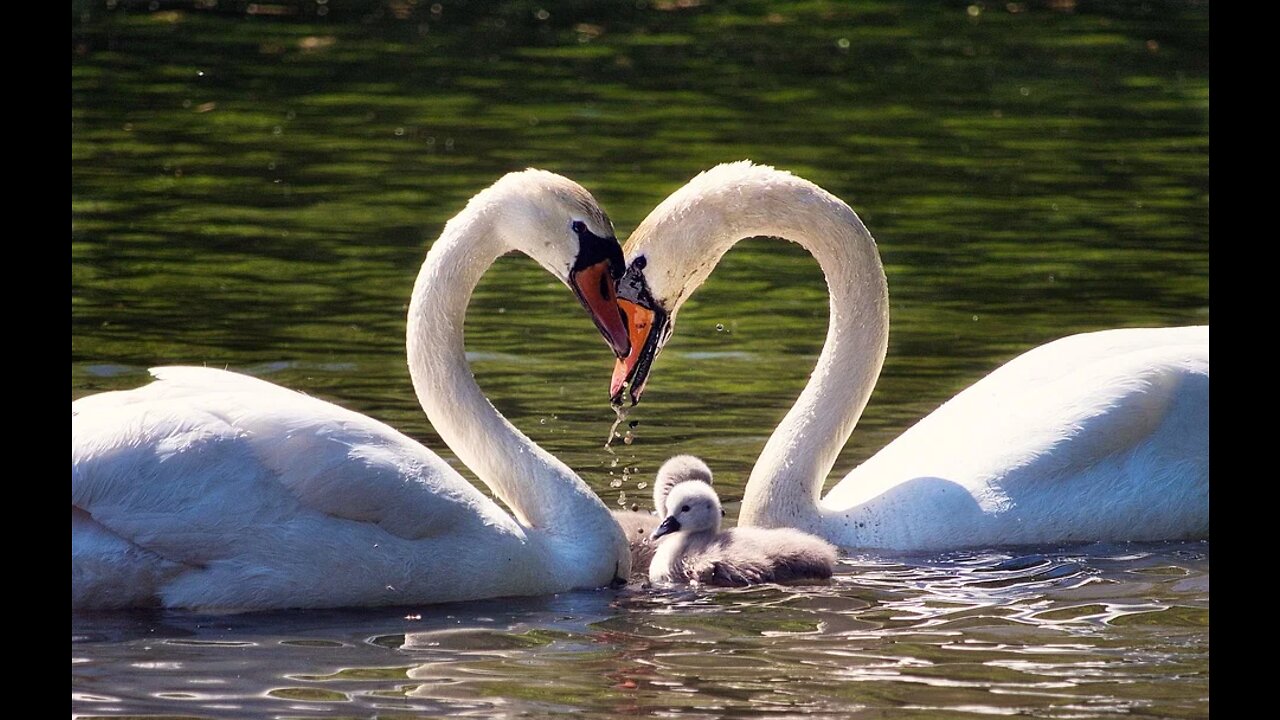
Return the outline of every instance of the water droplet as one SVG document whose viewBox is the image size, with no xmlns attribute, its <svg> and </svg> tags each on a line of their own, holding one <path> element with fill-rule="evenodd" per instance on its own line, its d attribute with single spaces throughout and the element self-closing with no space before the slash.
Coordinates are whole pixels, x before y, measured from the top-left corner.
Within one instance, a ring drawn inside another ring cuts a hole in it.
<svg viewBox="0 0 1280 720">
<path fill-rule="evenodd" d="M 610 481 L 610 488 L 618 488 L 622 487 L 623 483 L 622 479 L 615 479 Z"/>
<path fill-rule="evenodd" d="M 979 316 L 975 314 L 976 315 L 972 315 L 972 320 L 973 322 L 977 322 L 979 320 Z"/>
<path fill-rule="evenodd" d="M 545 425 L 547 421 L 546 418 L 540 418 L 539 423 L 543 425 Z"/>
<path fill-rule="evenodd" d="M 402 127 L 398 127 L 394 130 L 394 134 L 397 136 L 403 136 L 406 130 Z"/>
<path fill-rule="evenodd" d="M 547 10 L 540 8 L 534 13 L 535 18 L 540 21 L 544 21 L 550 18 L 550 14 Z"/>
<path fill-rule="evenodd" d="M 841 49 L 848 49 L 851 44 L 849 38 L 839 38 L 837 41 L 837 46 Z"/>
<path fill-rule="evenodd" d="M 274 126 L 272 131 L 274 136 L 275 135 L 277 136 L 282 135 L 283 130 L 281 126 Z"/>
<path fill-rule="evenodd" d="M 719 332 L 723 332 L 725 328 L 724 324 L 718 323 L 717 323 L 715 327 L 716 331 Z"/>
<path fill-rule="evenodd" d="M 646 482 L 640 482 L 636 485 L 637 489 L 644 489 L 647 487 L 648 483 Z"/>
<path fill-rule="evenodd" d="M 1022 96 L 1029 96 L 1030 94 L 1030 89 L 1027 87 L 1022 87 L 1018 90 Z"/>
<path fill-rule="evenodd" d="M 968 6 L 966 11 L 969 17 L 975 18 L 980 16 L 982 9 L 979 5 L 974 4 Z"/>
<path fill-rule="evenodd" d="M 632 433 L 628 430 L 624 436 L 623 439 L 624 444 L 630 445 L 634 442 L 634 437 Z"/>
</svg>

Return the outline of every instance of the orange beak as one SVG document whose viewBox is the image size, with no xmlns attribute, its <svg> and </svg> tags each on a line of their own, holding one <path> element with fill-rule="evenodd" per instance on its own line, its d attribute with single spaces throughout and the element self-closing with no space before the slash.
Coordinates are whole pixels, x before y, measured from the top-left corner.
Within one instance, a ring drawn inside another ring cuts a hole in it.
<svg viewBox="0 0 1280 720">
<path fill-rule="evenodd" d="M 630 355 L 632 351 L 626 323 L 618 306 L 615 280 L 610 271 L 610 263 L 606 260 L 569 272 L 569 283 L 580 301 L 588 311 L 600 332 L 617 357 L 621 358 Z"/>
<path fill-rule="evenodd" d="M 627 354 L 618 356 L 611 382 L 610 395 L 614 402 L 620 404 L 624 387 L 629 381 L 633 381 L 636 369 L 649 346 L 649 337 L 654 330 L 655 312 L 628 300 L 620 299 L 616 302 L 627 324 L 630 350 Z M 647 371 L 646 377 L 640 378 L 638 383 L 633 382 L 631 389 L 632 404 L 636 403 L 643 390 L 644 382 L 647 378 Z"/>
</svg>

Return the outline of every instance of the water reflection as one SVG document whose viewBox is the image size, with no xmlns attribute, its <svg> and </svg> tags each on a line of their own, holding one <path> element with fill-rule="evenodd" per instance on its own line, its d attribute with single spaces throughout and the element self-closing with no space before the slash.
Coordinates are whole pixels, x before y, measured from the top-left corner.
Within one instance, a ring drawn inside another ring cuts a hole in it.
<svg viewBox="0 0 1280 720">
<path fill-rule="evenodd" d="M 403 712 L 491 716 L 495 713 L 581 713 L 589 718 L 672 709 L 698 717 L 781 709 L 819 713 L 945 711 L 951 716 L 991 713 L 1065 718 L 1141 710 L 1157 716 L 1207 713 L 1207 674 L 1200 659 L 1207 648 L 1208 543 L 1169 543 L 1156 545 L 1088 546 L 1016 554 L 991 552 L 909 557 L 857 556 L 844 559 L 829 586 L 576 592 L 552 597 L 405 609 L 209 616 L 175 612 L 73 616 L 73 702 L 76 712 L 93 715 L 122 706 L 138 711 L 228 717 L 253 713 L 324 717 L 339 703 L 344 713 Z"/>
</svg>

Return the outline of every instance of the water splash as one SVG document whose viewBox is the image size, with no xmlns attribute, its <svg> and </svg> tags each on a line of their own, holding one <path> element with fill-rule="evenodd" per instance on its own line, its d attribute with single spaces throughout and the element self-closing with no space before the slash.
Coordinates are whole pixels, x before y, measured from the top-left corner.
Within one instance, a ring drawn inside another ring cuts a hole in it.
<svg viewBox="0 0 1280 720">
<path fill-rule="evenodd" d="M 624 437 L 617 432 L 618 428 L 626 419 L 630 409 L 619 405 L 613 405 L 612 407 L 616 414 L 616 418 L 609 430 L 603 447 L 612 454 L 613 450 L 611 446 L 614 438 L 622 438 L 625 444 L 630 445 L 631 443 L 630 437 L 632 436 L 629 428 L 627 432 L 627 437 Z"/>
</svg>

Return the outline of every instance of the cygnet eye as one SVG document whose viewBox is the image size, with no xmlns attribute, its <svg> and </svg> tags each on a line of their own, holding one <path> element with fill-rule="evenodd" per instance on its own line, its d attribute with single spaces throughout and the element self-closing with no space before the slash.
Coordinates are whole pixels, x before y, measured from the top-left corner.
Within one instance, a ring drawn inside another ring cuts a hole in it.
<svg viewBox="0 0 1280 720">
<path fill-rule="evenodd" d="M 579 220 L 574 220 L 571 224 L 571 228 L 575 233 L 580 235 L 587 231 L 587 227 L 583 221 Z"/>
<path fill-rule="evenodd" d="M 691 509 L 688 505 L 683 505 L 681 508 L 682 513 L 683 512 L 687 512 Z"/>
</svg>

